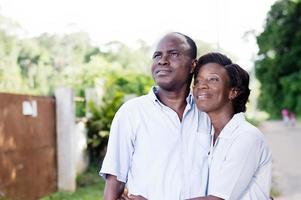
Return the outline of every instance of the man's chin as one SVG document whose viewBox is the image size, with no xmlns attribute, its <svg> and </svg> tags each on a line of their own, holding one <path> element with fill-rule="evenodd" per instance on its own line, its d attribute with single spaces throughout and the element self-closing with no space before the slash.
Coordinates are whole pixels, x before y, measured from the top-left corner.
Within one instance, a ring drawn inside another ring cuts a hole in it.
<svg viewBox="0 0 301 200">
<path fill-rule="evenodd" d="M 175 90 L 176 86 L 175 88 L 175 84 L 171 83 L 167 82 L 169 83 L 163 82 L 157 82 L 157 85 L 162 89 L 163 89 L 167 91 L 171 91 Z"/>
</svg>

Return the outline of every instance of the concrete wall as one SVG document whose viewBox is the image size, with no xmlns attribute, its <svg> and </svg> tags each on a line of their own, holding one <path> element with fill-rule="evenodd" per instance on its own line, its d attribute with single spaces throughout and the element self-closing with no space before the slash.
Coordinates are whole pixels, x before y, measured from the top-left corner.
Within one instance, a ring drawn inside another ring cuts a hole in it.
<svg viewBox="0 0 301 200">
<path fill-rule="evenodd" d="M 84 119 L 76 122 L 75 115 L 75 110 L 74 95 L 72 89 L 68 88 L 58 88 L 55 92 L 56 105 L 57 147 L 58 171 L 58 190 L 63 191 L 74 191 L 76 188 L 76 175 L 81 173 L 85 171 L 88 166 L 89 160 L 87 152 L 87 140 L 85 123 Z"/>
<path fill-rule="evenodd" d="M 74 138 L 75 132 L 75 110 L 74 95 L 72 90 L 68 88 L 59 88 L 55 90 L 56 108 L 56 117 L 57 147 L 58 173 L 58 189 L 61 191 L 75 191 L 76 187 L 76 178 L 75 155 L 75 151 L 76 147 Z"/>
</svg>

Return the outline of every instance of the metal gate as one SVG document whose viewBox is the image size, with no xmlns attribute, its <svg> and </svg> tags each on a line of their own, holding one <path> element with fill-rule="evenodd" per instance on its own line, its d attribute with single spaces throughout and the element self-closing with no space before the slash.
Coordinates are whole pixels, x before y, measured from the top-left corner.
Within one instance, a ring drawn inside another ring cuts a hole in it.
<svg viewBox="0 0 301 200">
<path fill-rule="evenodd" d="M 56 140 L 55 117 L 55 100 L 51 97 L 46 97 L 10 94 L 0 93 L 0 198 L 15 200 L 35 200 L 57 190 L 57 173 Z"/>
</svg>

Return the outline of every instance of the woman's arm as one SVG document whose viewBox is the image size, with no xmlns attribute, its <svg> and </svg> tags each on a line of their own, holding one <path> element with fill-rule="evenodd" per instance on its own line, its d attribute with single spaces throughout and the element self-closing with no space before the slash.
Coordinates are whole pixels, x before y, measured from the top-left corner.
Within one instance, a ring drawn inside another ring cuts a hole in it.
<svg viewBox="0 0 301 200">
<path fill-rule="evenodd" d="M 206 197 L 200 197 L 189 199 L 190 200 L 225 200 L 221 198 L 214 196 L 210 195 Z"/>
</svg>

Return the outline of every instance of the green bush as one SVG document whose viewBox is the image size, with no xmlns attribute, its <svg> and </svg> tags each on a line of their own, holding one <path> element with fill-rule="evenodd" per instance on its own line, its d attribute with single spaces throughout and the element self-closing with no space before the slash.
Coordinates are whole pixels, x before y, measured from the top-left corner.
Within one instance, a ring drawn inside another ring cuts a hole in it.
<svg viewBox="0 0 301 200">
<path fill-rule="evenodd" d="M 92 162 L 96 162 L 101 161 L 105 153 L 105 148 L 108 141 L 109 133 L 111 124 L 114 116 L 116 112 L 125 100 L 126 95 L 134 95 L 139 96 L 147 93 L 153 84 L 153 80 L 150 76 L 143 74 L 133 73 L 127 72 L 123 74 L 114 71 L 107 74 L 104 88 L 105 92 L 99 107 L 93 102 L 89 102 L 89 106 L 90 110 L 92 116 L 88 119 L 87 123 L 88 133 L 88 148 L 90 152 L 90 157 Z"/>
</svg>

